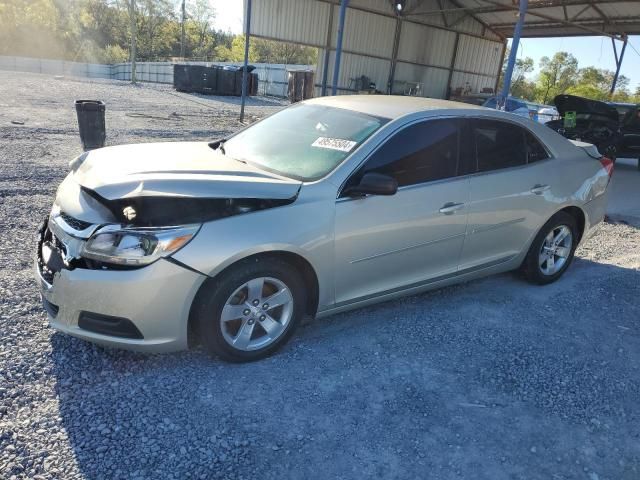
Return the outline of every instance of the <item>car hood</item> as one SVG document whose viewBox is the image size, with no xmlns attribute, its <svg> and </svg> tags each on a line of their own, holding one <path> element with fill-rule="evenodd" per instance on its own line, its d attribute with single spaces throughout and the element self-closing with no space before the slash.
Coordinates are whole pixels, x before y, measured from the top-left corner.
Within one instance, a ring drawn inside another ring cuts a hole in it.
<svg viewBox="0 0 640 480">
<path fill-rule="evenodd" d="M 600 117 L 605 117 L 611 121 L 618 122 L 618 114 L 615 108 L 603 102 L 588 99 L 572 95 L 563 94 L 555 97 L 554 99 L 554 103 L 560 115 L 564 117 L 566 111 L 574 111 L 578 114 L 585 114 L 596 115 Z"/>
<path fill-rule="evenodd" d="M 296 196 L 301 186 L 301 182 L 273 174 L 225 156 L 219 150 L 214 150 L 205 142 L 170 142 L 114 146 L 91 151 L 72 174 L 73 181 L 107 200 L 148 197 L 229 198 L 278 199 L 288 199 Z"/>
</svg>

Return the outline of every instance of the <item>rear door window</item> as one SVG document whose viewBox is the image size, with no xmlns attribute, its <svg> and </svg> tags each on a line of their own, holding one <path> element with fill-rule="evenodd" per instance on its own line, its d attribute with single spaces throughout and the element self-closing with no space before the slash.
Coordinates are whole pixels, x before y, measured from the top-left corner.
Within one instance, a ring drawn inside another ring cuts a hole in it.
<svg viewBox="0 0 640 480">
<path fill-rule="evenodd" d="M 471 123 L 471 139 L 475 151 L 476 167 L 476 172 L 485 172 L 523 165 L 527 163 L 527 151 L 525 143 L 525 131 L 519 126 L 506 122 L 494 120 L 474 119 Z"/>
</svg>

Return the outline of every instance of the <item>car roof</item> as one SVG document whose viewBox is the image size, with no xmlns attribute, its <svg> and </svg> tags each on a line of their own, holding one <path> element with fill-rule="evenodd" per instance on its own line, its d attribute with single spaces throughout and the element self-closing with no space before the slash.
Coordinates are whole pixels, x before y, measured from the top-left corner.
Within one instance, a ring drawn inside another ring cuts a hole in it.
<svg viewBox="0 0 640 480">
<path fill-rule="evenodd" d="M 480 106 L 459 102 L 438 99 L 410 96 L 388 95 L 340 95 L 320 97 L 303 102 L 307 104 L 323 105 L 350 110 L 382 118 L 395 119 L 411 113 L 426 111 L 443 110 L 492 110 Z"/>
</svg>

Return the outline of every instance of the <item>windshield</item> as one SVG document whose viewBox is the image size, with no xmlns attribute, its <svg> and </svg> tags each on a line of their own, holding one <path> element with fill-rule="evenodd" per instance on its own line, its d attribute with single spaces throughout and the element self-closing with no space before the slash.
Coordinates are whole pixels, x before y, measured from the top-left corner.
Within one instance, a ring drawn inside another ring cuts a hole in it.
<svg viewBox="0 0 640 480">
<path fill-rule="evenodd" d="M 223 143 L 225 154 L 231 157 L 288 177 L 306 181 L 320 178 L 333 170 L 353 151 L 388 120 L 348 110 L 312 104 L 300 104 L 285 109 L 246 129 Z"/>
</svg>

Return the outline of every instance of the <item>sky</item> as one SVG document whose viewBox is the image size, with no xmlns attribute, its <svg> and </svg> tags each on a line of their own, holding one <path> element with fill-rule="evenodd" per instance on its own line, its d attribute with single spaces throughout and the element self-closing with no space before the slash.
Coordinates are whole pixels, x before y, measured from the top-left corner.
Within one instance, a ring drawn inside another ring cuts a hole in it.
<svg viewBox="0 0 640 480">
<path fill-rule="evenodd" d="M 541 39 L 526 38 L 521 40 L 517 58 L 532 57 L 537 70 L 530 76 L 536 76 L 538 67 L 539 59 L 544 56 L 549 56 L 558 51 L 567 51 L 576 57 L 579 67 L 593 66 L 615 71 L 615 59 L 611 40 L 606 37 L 590 36 L 586 37 L 549 38 Z M 622 62 L 621 73 L 630 79 L 630 91 L 635 91 L 636 86 L 640 86 L 640 36 L 630 36 L 628 45 Z M 619 54 L 622 46 L 622 42 L 616 42 Z M 635 47 L 636 52 L 631 46 Z"/>
<path fill-rule="evenodd" d="M 521 40 L 518 54 L 519 58 L 532 57 L 537 70 L 531 76 L 536 76 L 540 57 L 549 56 L 558 51 L 566 51 L 572 54 L 577 58 L 580 68 L 591 66 L 615 71 L 615 60 L 610 39 L 606 37 L 576 37 L 535 39 L 529 38 Z M 229 30 L 234 33 L 242 33 L 243 0 L 209 0 L 217 12 L 214 24 L 215 29 Z M 640 36 L 629 36 L 629 42 L 637 51 L 628 45 L 620 73 L 630 78 L 630 91 L 635 91 L 636 86 L 640 86 Z M 617 42 L 619 51 L 622 43 Z"/>
<path fill-rule="evenodd" d="M 235 34 L 242 32 L 243 0 L 209 0 L 211 5 L 214 7 L 216 15 L 213 24 L 214 28 L 226 31 L 230 31 Z"/>
</svg>

